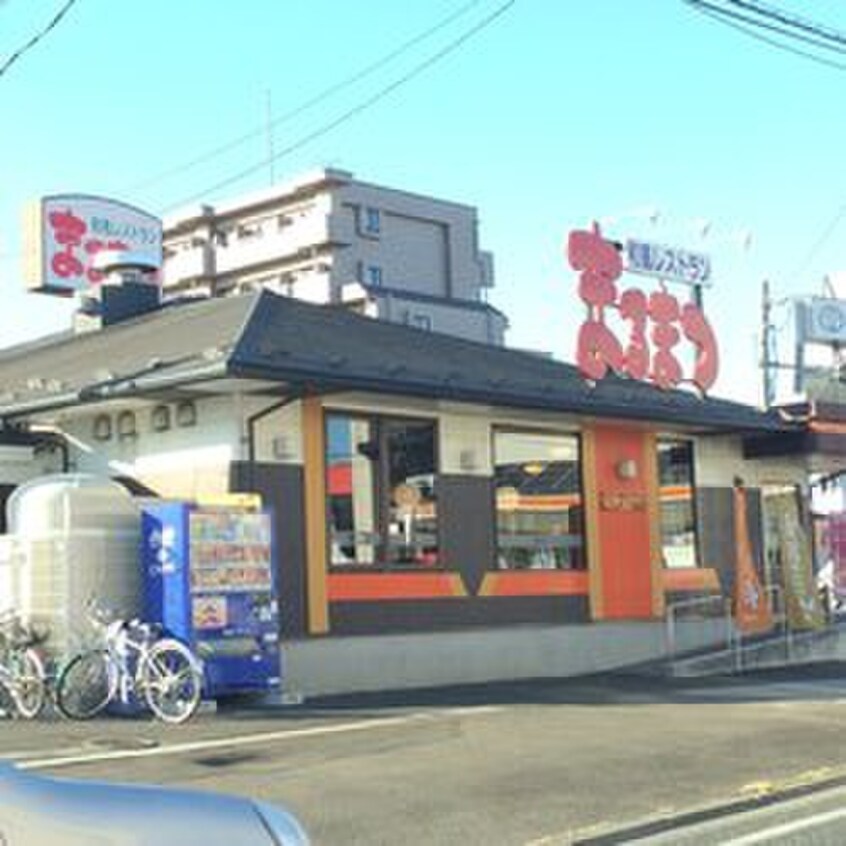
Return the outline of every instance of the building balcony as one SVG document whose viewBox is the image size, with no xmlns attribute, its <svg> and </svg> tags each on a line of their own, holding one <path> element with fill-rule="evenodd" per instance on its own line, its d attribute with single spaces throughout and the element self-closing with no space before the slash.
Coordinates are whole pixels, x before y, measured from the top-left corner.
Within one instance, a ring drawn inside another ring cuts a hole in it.
<svg viewBox="0 0 846 846">
<path fill-rule="evenodd" d="M 213 275 L 215 271 L 213 250 L 207 245 L 203 244 L 187 250 L 183 250 L 165 258 L 163 268 L 165 286 L 178 284 L 178 283 L 194 279 L 203 278 Z"/>
<path fill-rule="evenodd" d="M 330 242 L 330 229 L 324 217 L 295 219 L 290 225 L 284 225 L 277 229 L 266 226 L 262 230 L 253 232 L 237 231 L 230 236 L 227 244 L 218 246 L 216 256 L 218 273 L 226 273 L 253 266 L 290 258 L 294 259 L 308 253 L 311 249 L 321 247 Z"/>
</svg>

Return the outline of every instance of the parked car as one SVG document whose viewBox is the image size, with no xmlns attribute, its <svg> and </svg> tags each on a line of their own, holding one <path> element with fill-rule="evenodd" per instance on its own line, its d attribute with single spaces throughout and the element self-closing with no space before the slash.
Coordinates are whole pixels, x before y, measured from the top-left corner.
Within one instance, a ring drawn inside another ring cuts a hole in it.
<svg viewBox="0 0 846 846">
<path fill-rule="evenodd" d="M 0 846 L 171 846 L 308 846 L 308 838 L 302 826 L 290 812 L 271 805 L 232 796 L 156 786 L 128 785 L 47 777 L 23 771 L 10 764 L 0 763 Z"/>
</svg>

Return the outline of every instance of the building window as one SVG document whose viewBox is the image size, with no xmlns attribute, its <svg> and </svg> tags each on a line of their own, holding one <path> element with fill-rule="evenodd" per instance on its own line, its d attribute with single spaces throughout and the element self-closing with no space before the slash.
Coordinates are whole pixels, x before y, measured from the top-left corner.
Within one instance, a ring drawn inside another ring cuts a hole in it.
<svg viewBox="0 0 846 846">
<path fill-rule="evenodd" d="M 136 420 L 134 412 L 130 411 L 123 411 L 118 415 L 117 422 L 117 431 L 119 439 L 130 439 L 135 438 L 137 434 L 136 427 Z"/>
<path fill-rule="evenodd" d="M 382 287 L 383 279 L 382 267 L 375 265 L 369 265 L 367 268 L 367 284 L 373 287 Z"/>
<path fill-rule="evenodd" d="M 262 223 L 256 221 L 248 223 L 242 224 L 237 227 L 237 235 L 239 239 L 243 240 L 262 237 L 263 233 Z"/>
<path fill-rule="evenodd" d="M 171 428 L 171 412 L 168 405 L 161 404 L 156 406 L 151 410 L 150 419 L 150 424 L 153 431 L 162 432 Z"/>
<path fill-rule="evenodd" d="M 195 403 L 190 400 L 179 401 L 176 407 L 176 422 L 179 427 L 190 427 L 196 425 L 197 419 L 197 412 Z"/>
<path fill-rule="evenodd" d="M 495 431 L 494 436 L 494 456 L 496 499 L 497 567 L 501 569 L 545 569 L 582 570 L 586 568 L 584 514 L 581 475 L 580 439 L 575 435 L 504 431 Z"/>
<path fill-rule="evenodd" d="M 109 440 L 112 436 L 112 422 L 111 417 L 107 414 L 98 414 L 93 421 L 93 438 L 99 441 Z"/>
<path fill-rule="evenodd" d="M 337 568 L 356 566 L 380 569 L 426 568 L 439 565 L 436 489 L 436 428 L 434 422 L 332 413 L 326 417 L 326 460 L 330 563 Z"/>
<path fill-rule="evenodd" d="M 696 524 L 693 445 L 691 441 L 662 439 L 657 443 L 658 472 L 660 492 L 660 523 L 663 564 L 668 568 L 690 568 L 698 566 Z"/>
<path fill-rule="evenodd" d="M 381 213 L 378 208 L 370 207 L 365 207 L 363 217 L 363 224 L 362 229 L 364 234 L 373 237 L 378 237 L 381 232 Z"/>
</svg>

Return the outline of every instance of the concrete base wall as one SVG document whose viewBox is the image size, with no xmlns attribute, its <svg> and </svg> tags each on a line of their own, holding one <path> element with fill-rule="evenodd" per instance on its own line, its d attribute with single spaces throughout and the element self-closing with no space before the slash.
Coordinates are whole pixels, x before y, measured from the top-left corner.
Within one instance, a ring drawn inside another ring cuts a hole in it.
<svg viewBox="0 0 846 846">
<path fill-rule="evenodd" d="M 566 626 L 529 626 L 492 630 L 383 636 L 363 636 L 287 642 L 283 644 L 283 690 L 289 694 L 308 696 L 368 691 L 432 687 L 513 679 L 573 676 L 617 668 L 661 658 L 665 653 L 665 627 L 663 622 L 622 622 Z"/>
</svg>

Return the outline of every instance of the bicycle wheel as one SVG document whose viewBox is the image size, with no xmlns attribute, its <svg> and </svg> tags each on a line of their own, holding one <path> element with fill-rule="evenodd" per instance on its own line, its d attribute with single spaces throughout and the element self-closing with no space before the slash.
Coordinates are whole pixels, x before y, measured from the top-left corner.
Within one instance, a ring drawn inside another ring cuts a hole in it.
<svg viewBox="0 0 846 846">
<path fill-rule="evenodd" d="M 0 719 L 11 719 L 17 717 L 17 705 L 10 688 L 11 682 L 4 667 L 0 667 Z"/>
<path fill-rule="evenodd" d="M 163 639 L 154 644 L 143 658 L 140 670 L 140 680 L 146 701 L 156 717 L 168 723 L 180 723 L 189 719 L 195 712 L 200 702 L 203 678 L 201 669 L 196 659 L 187 647 L 174 639 Z"/>
<path fill-rule="evenodd" d="M 60 712 L 68 718 L 80 720 L 92 718 L 104 709 L 117 693 L 118 675 L 112 664 L 108 653 L 104 650 L 94 650 L 74 657 L 61 671 L 57 681 L 56 692 L 56 704 Z"/>
<path fill-rule="evenodd" d="M 13 653 L 11 660 L 11 667 L 13 678 L 11 689 L 18 714 L 27 719 L 33 719 L 39 715 L 44 706 L 46 698 L 46 688 L 44 664 L 38 652 L 31 648 Z"/>
</svg>

